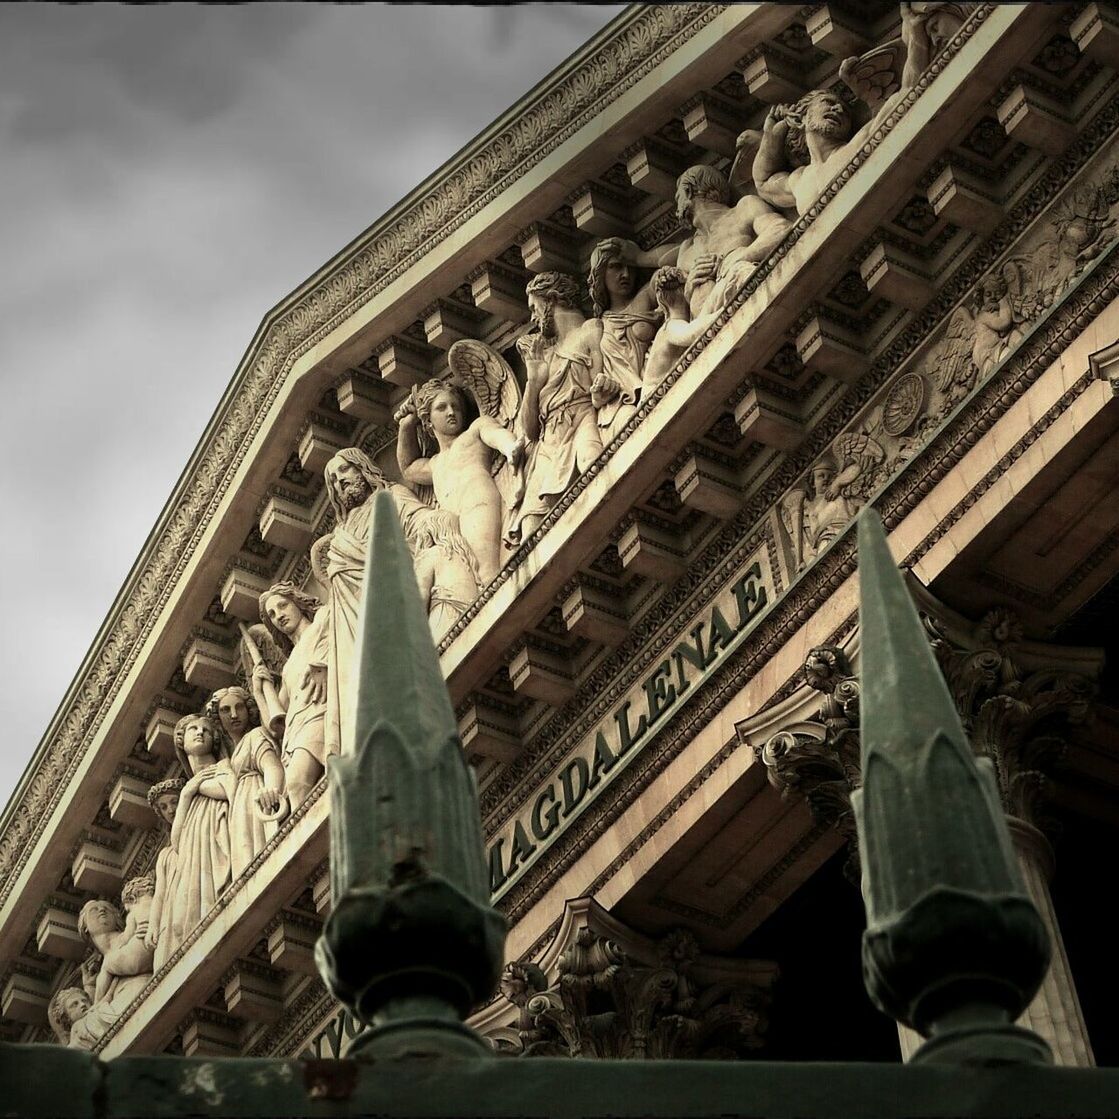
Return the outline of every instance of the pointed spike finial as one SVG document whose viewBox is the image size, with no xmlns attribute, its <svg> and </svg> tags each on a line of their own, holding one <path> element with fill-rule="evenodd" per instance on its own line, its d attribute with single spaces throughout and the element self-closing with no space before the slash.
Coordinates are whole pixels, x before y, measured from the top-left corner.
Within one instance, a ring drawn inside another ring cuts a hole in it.
<svg viewBox="0 0 1119 1119">
<path fill-rule="evenodd" d="M 374 494 L 370 541 L 364 575 L 365 591 L 356 640 L 357 693 L 352 705 L 355 723 L 354 743 L 358 748 L 380 720 L 390 721 L 408 743 L 429 745 L 433 749 L 458 730 L 415 577 L 413 559 L 404 537 L 396 504 L 387 489 Z"/>
<path fill-rule="evenodd" d="M 367 1027 L 353 1042 L 349 1053 L 373 1059 L 404 1054 L 486 1056 L 488 1047 L 460 1020 L 495 990 L 504 953 L 505 921 L 490 905 L 486 859 L 474 778 L 464 759 L 453 712 L 392 492 L 374 494 L 363 592 L 356 643 L 357 683 L 352 697 L 353 747 L 342 756 L 329 758 L 332 910 L 316 949 L 317 964 L 329 990 Z"/>
<path fill-rule="evenodd" d="M 1046 928 L 1022 884 L 989 760 L 975 758 L 877 514 L 865 508 L 858 523 L 860 602 L 862 787 L 852 794 L 863 868 L 862 891 L 868 917 L 862 949 L 864 977 L 869 996 L 885 1013 L 921 1031 L 928 1039 L 912 1058 L 916 1062 L 984 1063 L 1051 1061 L 1048 1047 L 1036 1034 L 1012 1025 L 1039 987 L 1049 960 Z"/>
<path fill-rule="evenodd" d="M 938 727 L 958 741 L 966 742 L 965 732 L 917 611 L 899 569 L 892 556 L 879 514 L 869 507 L 860 513 L 857 525 L 860 607 L 861 682 L 860 686 L 863 740 L 897 742 L 900 734 L 906 745 L 919 746 L 932 727 Z"/>
</svg>

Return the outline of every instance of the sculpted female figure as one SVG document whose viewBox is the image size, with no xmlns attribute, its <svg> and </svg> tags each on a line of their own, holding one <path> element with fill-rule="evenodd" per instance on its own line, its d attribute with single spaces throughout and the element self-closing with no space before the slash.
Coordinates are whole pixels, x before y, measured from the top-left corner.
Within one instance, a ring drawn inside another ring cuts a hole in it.
<svg viewBox="0 0 1119 1119">
<path fill-rule="evenodd" d="M 298 808 L 324 773 L 326 762 L 325 723 L 327 688 L 327 637 L 321 620 L 320 601 L 289 582 L 281 582 L 271 587 L 259 597 L 260 615 L 269 632 L 287 658 L 282 671 L 278 699 L 285 713 L 281 758 L 287 795 L 292 812 Z M 273 678 L 269 668 L 261 663 L 253 672 L 254 689 Z"/>
<path fill-rule="evenodd" d="M 231 877 L 229 809 L 236 781 L 229 764 L 227 748 L 215 722 L 205 714 L 184 716 L 176 725 L 174 735 L 175 753 L 189 778 L 182 789 L 171 832 L 171 854 L 167 861 L 168 874 L 159 883 L 160 896 L 153 903 L 154 919 L 149 921 L 148 940 L 154 948 L 154 968 L 160 968 L 214 904 Z"/>
<path fill-rule="evenodd" d="M 266 822 L 275 822 L 283 809 L 284 771 L 275 741 L 260 724 L 257 704 L 244 688 L 234 686 L 220 689 L 211 696 L 204 712 L 210 719 L 219 722 L 229 748 L 229 765 L 235 780 L 230 801 L 229 820 L 231 874 L 235 879 L 243 872 L 264 847 L 276 828 L 266 829 Z"/>
<path fill-rule="evenodd" d="M 643 368 L 648 350 L 656 334 L 661 316 L 648 284 L 638 289 L 637 272 L 638 245 L 614 236 L 599 242 L 593 251 L 589 263 L 588 286 L 592 298 L 594 314 L 600 326 L 601 371 L 591 385 L 603 442 L 607 444 L 633 414 L 640 394 Z"/>
</svg>

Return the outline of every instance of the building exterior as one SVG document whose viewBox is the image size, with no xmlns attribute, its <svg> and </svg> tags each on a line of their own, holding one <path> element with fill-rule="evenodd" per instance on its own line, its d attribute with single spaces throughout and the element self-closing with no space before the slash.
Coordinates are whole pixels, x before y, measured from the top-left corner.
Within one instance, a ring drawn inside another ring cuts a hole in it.
<svg viewBox="0 0 1119 1119">
<path fill-rule="evenodd" d="M 338 1055 L 355 1026 L 321 987 L 312 950 L 329 905 L 328 808 L 319 762 L 347 745 L 354 607 L 363 587 L 367 497 L 389 487 L 400 511 L 468 755 L 476 767 L 495 903 L 511 923 L 503 992 L 471 1019 L 498 1049 L 515 1054 L 900 1060 L 915 1044 L 868 1004 L 855 964 L 861 921 L 849 793 L 859 785 L 855 514 L 869 503 L 881 513 L 974 746 L 994 760 L 1025 880 L 1057 944 L 1049 977 L 1026 1016 L 1062 1064 L 1114 1063 L 1113 984 L 1093 900 L 1099 854 L 1115 842 L 1119 693 L 1109 657 L 1119 558 L 1119 404 L 1119 17 L 1104 5 L 847 2 L 838 5 L 635 5 L 267 317 L 0 824 L 0 1009 L 6 1041 L 64 1041 L 102 1054 Z"/>
</svg>

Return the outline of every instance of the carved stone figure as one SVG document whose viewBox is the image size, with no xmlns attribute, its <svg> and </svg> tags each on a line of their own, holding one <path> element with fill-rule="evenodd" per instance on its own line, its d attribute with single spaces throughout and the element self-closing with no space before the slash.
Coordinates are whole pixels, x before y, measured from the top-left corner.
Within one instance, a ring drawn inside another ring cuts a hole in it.
<svg viewBox="0 0 1119 1119">
<path fill-rule="evenodd" d="M 352 729 L 350 720 L 343 717 L 343 706 L 350 704 L 353 694 L 354 647 L 368 544 L 373 494 L 378 490 L 387 489 L 394 499 L 409 546 L 413 548 L 419 526 L 432 511 L 404 485 L 389 482 L 379 468 L 357 447 L 342 450 L 327 463 L 324 471 L 328 497 L 336 517 L 336 528 L 313 545 L 312 561 L 318 576 L 329 592 L 327 623 L 326 664 L 327 702 L 325 728 L 326 754 L 345 752 Z"/>
<path fill-rule="evenodd" d="M 532 444 L 527 461 L 525 496 L 510 523 L 507 537 L 514 547 L 530 535 L 570 485 L 603 450 L 591 387 L 601 368 L 597 323 L 587 324 L 579 308 L 578 284 L 572 277 L 556 272 L 543 272 L 532 279 L 526 289 L 531 315 L 531 328 L 517 340 L 517 348 L 524 358 L 527 372 L 526 387 L 519 414 L 519 425 Z"/>
<path fill-rule="evenodd" d="M 90 1005 L 79 1015 L 81 1000 L 72 995 L 68 999 L 68 1045 L 77 1048 L 89 1048 L 113 1025 L 151 978 L 154 954 L 146 942 L 151 912 L 154 883 L 150 876 L 143 876 L 126 882 L 121 895 L 125 916 L 109 901 L 100 898 L 87 902 L 79 914 L 78 928 L 83 937 L 100 956 L 101 960 Z"/>
<path fill-rule="evenodd" d="M 664 267 L 657 270 L 650 283 L 650 288 L 663 319 L 663 324 L 658 331 L 649 350 L 642 375 L 642 394 L 646 395 L 658 386 L 690 346 L 694 344 L 715 321 L 724 306 L 720 305 L 694 319 L 690 319 L 690 309 L 685 293 L 687 278 L 680 268 Z M 729 298 L 731 294 L 729 287 L 724 287 L 724 293 Z"/>
<path fill-rule="evenodd" d="M 738 293 L 756 267 L 784 237 L 792 223 L 766 203 L 772 201 L 759 191 L 760 197 L 749 194 L 732 206 L 729 182 L 722 173 L 707 165 L 697 165 L 686 170 L 677 181 L 677 215 L 693 232 L 672 254 L 661 254 L 658 264 L 674 264 L 688 275 L 685 294 L 693 318 L 720 309 Z"/>
<path fill-rule="evenodd" d="M 792 490 L 781 505 L 782 520 L 793 541 L 795 558 L 798 568 L 820 554 L 843 530 L 866 503 L 879 466 L 885 460 L 885 451 L 878 442 L 865 433 L 852 432 L 839 437 L 833 445 L 833 452 L 820 457 L 811 472 L 813 492 L 809 498 L 803 490 Z"/>
<path fill-rule="evenodd" d="M 48 1008 L 48 1020 L 59 1043 L 64 1046 L 70 1044 L 72 1035 L 75 1039 L 75 1048 L 89 1049 L 97 1040 L 86 1033 L 83 1021 L 93 1003 L 88 995 L 81 987 L 65 987 L 56 992 L 50 1001 Z"/>
<path fill-rule="evenodd" d="M 324 626 L 326 615 L 318 599 L 304 592 L 290 582 L 281 582 L 270 587 L 259 599 L 260 614 L 267 634 L 283 657 L 277 701 L 284 713 L 281 760 L 284 772 L 284 785 L 291 812 L 298 808 L 324 773 L 326 762 L 325 728 L 327 685 L 327 636 Z M 273 678 L 273 671 L 263 663 L 253 668 L 254 691 Z"/>
<path fill-rule="evenodd" d="M 502 977 L 502 994 L 518 1008 L 516 1055 L 608 1059 L 713 1059 L 737 1057 L 764 1044 L 770 998 L 767 988 L 740 978 L 729 983 L 701 982 L 696 976 L 699 947 L 693 935 L 684 929 L 671 931 L 655 943 L 655 962 L 640 962 L 631 958 L 618 942 L 584 926 L 560 956 L 557 979 L 549 984 L 540 968 L 523 960 L 507 965 Z"/>
<path fill-rule="evenodd" d="M 152 907 L 145 943 L 150 949 L 155 947 L 161 901 L 173 872 L 173 865 L 176 853 L 170 842 L 170 835 L 182 790 L 186 783 L 185 778 L 169 778 L 150 787 L 147 796 L 148 804 L 168 831 L 168 841 L 158 853 L 152 877 L 154 885 Z"/>
<path fill-rule="evenodd" d="M 458 517 L 459 530 L 476 557 L 479 582 L 484 586 L 495 577 L 501 565 L 501 542 L 505 510 L 502 496 L 492 476 L 493 451 L 503 455 L 510 468 L 516 471 L 524 459 L 525 443 L 493 415 L 483 412 L 472 420 L 468 417 L 472 408 L 467 389 L 457 381 L 434 378 L 412 393 L 397 410 L 398 435 L 397 456 L 404 479 L 414 485 L 432 485 L 438 505 Z M 518 401 L 511 369 L 501 380 L 513 390 L 509 420 L 515 419 Z M 497 353 L 488 351 L 495 364 L 506 365 Z M 473 343 L 472 350 L 490 350 L 481 343 Z M 496 385 L 490 397 L 500 399 Z"/>
<path fill-rule="evenodd" d="M 871 119 L 857 131 L 850 109 L 833 89 L 813 89 L 793 105 L 774 105 L 767 115 L 753 165 L 753 178 L 760 197 L 775 206 L 805 213 L 831 182 L 847 166 L 873 130 L 915 84 L 932 59 L 966 19 L 968 4 L 901 4 L 901 37 L 860 57 L 846 59 L 840 66 L 839 77 L 870 109 Z"/>
<path fill-rule="evenodd" d="M 454 515 L 444 510 L 433 510 L 431 516 L 424 519 L 415 539 L 415 558 L 414 569 L 422 600 L 427 610 L 433 639 L 438 642 L 478 596 L 482 585 L 474 553 L 460 532 Z"/>
<path fill-rule="evenodd" d="M 593 251 L 589 263 L 588 284 L 595 318 L 600 330 L 598 341 L 601 359 L 601 370 L 592 384 L 592 397 L 595 402 L 604 445 L 609 443 L 635 412 L 642 385 L 642 373 L 648 349 L 656 333 L 660 315 L 648 284 L 638 289 L 636 269 L 641 253 L 637 244 L 615 236 L 599 242 Z"/>
<path fill-rule="evenodd" d="M 220 725 L 229 750 L 229 766 L 234 778 L 230 800 L 229 823 L 231 874 L 235 879 L 243 872 L 264 847 L 275 830 L 276 822 L 286 808 L 284 797 L 284 772 L 276 742 L 260 723 L 256 700 L 243 688 L 234 685 L 214 692 L 205 708 L 205 715 Z"/>
<path fill-rule="evenodd" d="M 171 832 L 171 853 L 165 863 L 167 872 L 159 877 L 146 939 L 148 946 L 154 948 L 154 968 L 158 970 L 211 908 L 231 878 L 229 808 L 236 782 L 223 738 L 215 721 L 203 714 L 185 716 L 176 724 L 174 739 L 176 755 L 189 777 L 182 789 Z"/>
</svg>

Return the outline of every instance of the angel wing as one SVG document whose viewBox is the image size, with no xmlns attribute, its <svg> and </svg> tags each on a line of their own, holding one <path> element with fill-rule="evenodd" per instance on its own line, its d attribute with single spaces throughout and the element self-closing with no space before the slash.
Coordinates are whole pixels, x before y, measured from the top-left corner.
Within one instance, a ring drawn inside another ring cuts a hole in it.
<svg viewBox="0 0 1119 1119">
<path fill-rule="evenodd" d="M 897 38 L 860 56 L 850 57 L 842 62 L 839 69 L 839 77 L 855 95 L 868 105 L 873 116 L 887 99 L 900 90 L 907 52 L 902 38 Z"/>
<path fill-rule="evenodd" d="M 518 417 L 521 401 L 521 391 L 512 369 L 502 356 L 486 343 L 470 339 L 461 339 L 452 345 L 448 353 L 448 363 L 453 377 L 470 391 L 476 400 L 480 412 L 520 436 Z M 491 469 L 506 512 L 518 505 L 523 492 L 523 465 L 516 470 L 501 456 L 495 455 Z"/>
<path fill-rule="evenodd" d="M 279 676 L 287 660 L 287 655 L 277 642 L 268 627 L 260 622 L 246 627 L 246 633 L 264 662 L 275 676 Z M 251 679 L 255 660 L 244 636 L 239 643 L 240 663 L 246 679 Z"/>
<path fill-rule="evenodd" d="M 938 390 L 952 397 L 957 386 L 969 386 L 973 373 L 972 351 L 974 342 L 974 322 L 972 314 L 965 305 L 961 305 L 950 319 L 940 346 L 940 356 L 933 371 Z"/>
<path fill-rule="evenodd" d="M 863 432 L 850 432 L 840 436 L 835 442 L 833 448 L 842 474 L 848 467 L 857 466 L 857 473 L 843 489 L 852 497 L 868 498 L 874 485 L 876 470 L 886 459 L 886 451 L 875 439 Z"/>
<path fill-rule="evenodd" d="M 448 352 L 448 365 L 453 377 L 472 393 L 481 413 L 495 420 L 503 426 L 512 429 L 520 407 L 521 393 L 512 369 L 501 355 L 486 343 L 470 339 L 461 339 L 453 344 Z"/>
</svg>

